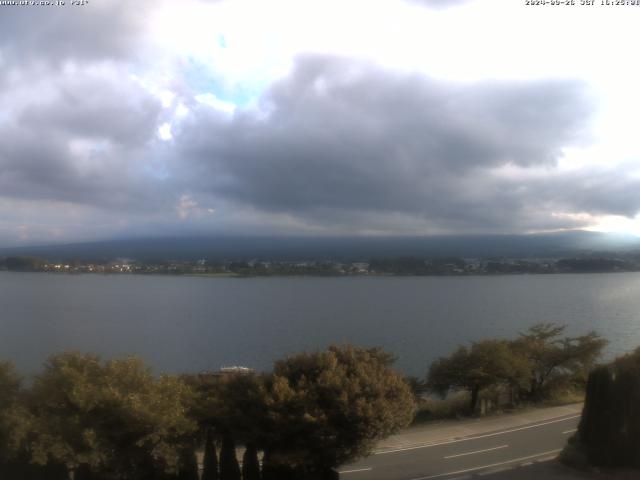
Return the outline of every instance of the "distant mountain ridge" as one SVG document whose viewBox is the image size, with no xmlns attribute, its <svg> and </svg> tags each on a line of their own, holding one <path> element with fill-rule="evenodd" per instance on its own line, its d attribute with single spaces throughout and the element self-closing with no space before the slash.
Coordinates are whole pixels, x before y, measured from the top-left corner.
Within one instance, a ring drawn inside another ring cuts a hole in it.
<svg viewBox="0 0 640 480">
<path fill-rule="evenodd" d="M 201 258 L 212 260 L 256 259 L 271 260 L 325 259 L 358 261 L 374 258 L 409 257 L 440 257 L 444 256 L 517 258 L 538 257 L 558 257 L 582 254 L 640 250 L 640 237 L 583 231 L 572 231 L 546 234 L 516 235 L 452 235 L 413 237 L 275 237 L 221 236 L 211 237 L 135 238 L 41 246 L 0 248 L 0 257 L 13 256 L 34 256 L 53 261 L 77 259 L 92 261 L 119 258 L 128 258 L 148 261 L 171 260 L 193 260 Z"/>
</svg>

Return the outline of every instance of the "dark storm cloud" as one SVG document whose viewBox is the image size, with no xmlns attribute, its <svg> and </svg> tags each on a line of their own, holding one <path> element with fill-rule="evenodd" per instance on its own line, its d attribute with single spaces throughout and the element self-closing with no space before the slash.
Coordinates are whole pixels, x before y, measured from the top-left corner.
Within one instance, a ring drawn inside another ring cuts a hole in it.
<svg viewBox="0 0 640 480">
<path fill-rule="evenodd" d="M 110 0 L 105 2 L 93 2 L 86 6 L 74 6 L 68 1 L 65 6 L 39 6 L 1 7 L 0 20 L 0 50 L 7 59 L 23 63 L 34 60 L 56 63 L 62 60 L 91 61 L 126 57 L 130 55 L 141 32 L 141 25 L 149 11 L 146 7 L 152 4 L 151 0 L 144 0 L 133 2 L 122 0 Z"/>
<path fill-rule="evenodd" d="M 143 0 L 133 3 L 122 0 L 92 3 L 87 7 L 73 7 L 69 1 L 65 6 L 44 6 L 0 7 L 0 101 L 3 107 L 0 117 L 0 191 L 3 198 L 60 202 L 119 210 L 123 213 L 160 207 L 168 196 L 157 184 L 157 178 L 148 174 L 152 165 L 158 125 L 162 115 L 160 102 L 137 82 L 132 75 L 139 50 L 138 41 L 143 35 L 143 25 L 154 2 Z"/>
<path fill-rule="evenodd" d="M 560 173 L 549 179 L 530 182 L 530 186 L 543 198 L 550 200 L 557 206 L 564 206 L 568 211 L 587 212 L 591 214 L 602 215 L 613 214 L 633 218 L 640 209 L 640 179 L 636 176 L 630 176 L 623 166 L 614 169 L 596 168 L 585 169 L 576 172 Z"/>
<path fill-rule="evenodd" d="M 338 212 L 353 212 L 353 218 L 364 212 L 394 213 L 417 215 L 430 223 L 464 229 L 516 224 L 518 211 L 530 198 L 519 198 L 520 187 L 500 185 L 490 176 L 492 169 L 509 164 L 525 167 L 554 165 L 562 148 L 582 142 L 592 108 L 583 84 L 573 81 L 487 82 L 472 84 L 456 84 L 438 81 L 416 74 L 397 74 L 366 63 L 320 56 L 301 57 L 289 77 L 275 84 L 262 99 L 261 112 L 243 111 L 230 120 L 208 108 L 198 109 L 177 134 L 177 157 L 190 163 L 185 179 L 195 188 L 267 211 L 284 212 L 330 224 Z"/>
<path fill-rule="evenodd" d="M 191 110 L 185 118 L 177 118 L 131 75 L 134 54 L 129 51 L 140 36 L 143 8 L 127 8 L 121 0 L 82 10 L 54 9 L 3 9 L 0 24 L 0 96 L 0 198 L 25 203 L 23 209 L 39 219 L 36 205 L 78 205 L 101 211 L 83 224 L 80 230 L 99 228 L 107 234 L 116 222 L 142 229 L 148 234 L 215 228 L 273 231 L 283 228 L 342 233 L 514 232 L 584 226 L 586 220 L 559 215 L 554 212 L 633 215 L 640 207 L 640 181 L 626 177 L 624 169 L 561 172 L 556 166 L 564 148 L 584 144 L 594 109 L 584 83 L 568 80 L 496 81 L 457 83 L 438 80 L 422 75 L 396 72 L 354 59 L 307 55 L 299 58 L 290 74 L 269 87 L 255 107 L 240 109 L 231 115 L 195 101 L 190 88 L 174 89 L 178 100 Z M 162 122 L 171 122 L 174 139 L 162 143 L 155 133 Z M 521 173 L 512 177 L 499 171 L 509 165 Z M 56 224 L 53 207 L 47 209 L 46 223 Z M 420 2 L 443 6 L 452 2 Z"/>
<path fill-rule="evenodd" d="M 102 73 L 91 73 L 80 72 L 60 77 L 55 93 L 51 97 L 28 105 L 17 114 L 17 121 L 35 130 L 41 131 L 54 129 L 79 138 L 104 139 L 115 143 L 134 146 L 145 142 L 155 133 L 161 108 L 159 101 L 134 82 L 127 78 L 108 78 Z"/>
<path fill-rule="evenodd" d="M 141 174 L 153 143 L 161 109 L 158 101 L 134 82 L 111 72 L 102 71 L 97 73 L 77 72 L 70 74 L 53 73 L 47 88 L 40 92 L 40 98 L 27 99 L 12 105 L 11 118 L 0 128 L 0 190 L 4 196 L 27 199 L 59 200 L 99 206 L 120 206 L 134 210 L 139 207 L 142 198 L 152 196 L 147 202 L 154 204 L 163 196 L 152 190 L 156 187 Z M 10 106 L 12 99 L 8 95 L 6 101 Z"/>
</svg>

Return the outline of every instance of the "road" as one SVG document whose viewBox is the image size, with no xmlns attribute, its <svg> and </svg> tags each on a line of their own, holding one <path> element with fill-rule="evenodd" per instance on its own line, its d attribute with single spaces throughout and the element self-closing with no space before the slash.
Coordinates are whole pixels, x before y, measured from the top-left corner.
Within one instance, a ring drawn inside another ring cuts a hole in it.
<svg viewBox="0 0 640 480">
<path fill-rule="evenodd" d="M 395 449 L 383 450 L 357 462 L 340 468 L 340 478 L 344 480 L 425 480 L 436 479 L 449 480 L 470 477 L 475 474 L 502 470 L 555 457 L 564 446 L 569 436 L 575 432 L 580 415 L 572 414 L 512 428 L 429 444 L 408 446 Z"/>
</svg>

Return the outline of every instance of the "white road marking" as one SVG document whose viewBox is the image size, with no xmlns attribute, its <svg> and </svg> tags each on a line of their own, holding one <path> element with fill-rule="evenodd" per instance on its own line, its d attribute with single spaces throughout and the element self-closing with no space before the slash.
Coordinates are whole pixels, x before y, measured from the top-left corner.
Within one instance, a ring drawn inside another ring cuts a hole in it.
<svg viewBox="0 0 640 480">
<path fill-rule="evenodd" d="M 430 476 L 418 477 L 410 480 L 426 480 L 465 473 L 499 466 L 517 462 L 534 458 L 558 453 L 562 450 L 560 448 L 555 450 L 549 451 L 524 457 L 517 458 L 505 461 L 487 465 L 465 469 L 451 472 L 434 475 Z"/>
<path fill-rule="evenodd" d="M 496 468 L 489 469 L 483 472 L 479 472 L 475 475 L 481 476 L 492 475 L 502 472 L 507 471 L 514 469 L 513 468 L 512 464 L 508 466 L 504 466 Z"/>
<path fill-rule="evenodd" d="M 572 430 L 563 431 L 562 433 L 563 435 L 566 434 L 572 433 L 577 431 L 577 429 L 570 429 Z"/>
<path fill-rule="evenodd" d="M 554 459 L 558 456 L 555 454 L 547 456 L 537 458 L 533 461 L 536 463 L 543 463 Z"/>
<path fill-rule="evenodd" d="M 497 450 L 500 449 L 506 448 L 510 445 L 503 445 L 491 448 L 469 452 L 458 454 L 446 456 L 443 458 L 448 459 L 454 458 L 475 454 L 480 453 Z"/>
<path fill-rule="evenodd" d="M 359 472 L 371 471 L 372 469 L 370 466 L 369 468 L 365 468 L 349 470 L 341 471 L 337 472 L 340 474 L 354 473 Z"/>
<path fill-rule="evenodd" d="M 492 437 L 496 436 L 539 427 L 547 425 L 579 418 L 582 415 L 573 415 L 575 416 L 566 417 L 541 423 L 512 429 L 493 433 L 464 438 L 445 441 L 444 442 L 424 444 L 390 450 L 375 452 L 374 455 L 380 455 L 412 450 L 426 448 L 443 445 Z"/>
</svg>

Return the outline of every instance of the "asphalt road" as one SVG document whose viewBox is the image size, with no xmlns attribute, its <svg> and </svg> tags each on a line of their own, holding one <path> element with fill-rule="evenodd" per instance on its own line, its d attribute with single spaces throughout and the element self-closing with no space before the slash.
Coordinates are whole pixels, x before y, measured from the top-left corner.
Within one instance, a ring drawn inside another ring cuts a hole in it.
<svg viewBox="0 0 640 480">
<path fill-rule="evenodd" d="M 413 446 L 380 452 L 357 462 L 340 468 L 340 478 L 346 480 L 423 480 L 436 479 L 449 480 L 468 477 L 475 474 L 497 471 L 551 458 L 557 455 L 577 426 L 579 415 L 570 415 L 519 427 L 426 445 Z"/>
</svg>

